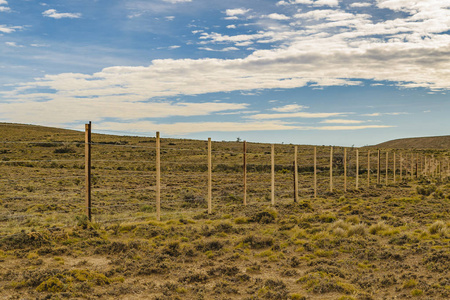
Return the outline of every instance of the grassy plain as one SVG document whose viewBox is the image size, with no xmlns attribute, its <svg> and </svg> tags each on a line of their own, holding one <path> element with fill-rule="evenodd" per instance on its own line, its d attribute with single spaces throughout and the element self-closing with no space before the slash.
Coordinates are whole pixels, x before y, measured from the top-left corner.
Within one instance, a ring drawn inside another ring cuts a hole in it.
<svg viewBox="0 0 450 300">
<path fill-rule="evenodd" d="M 34 126 L 1 124 L 0 142 L 0 299 L 7 299 L 286 299 L 450 299 L 450 180 L 444 175 L 440 178 L 411 177 L 405 173 L 402 181 L 394 182 L 390 172 L 388 184 L 376 185 L 376 174 L 371 174 L 371 184 L 367 186 L 367 161 L 360 158 L 360 190 L 355 189 L 355 159 L 353 150 L 349 149 L 348 192 L 343 192 L 342 148 L 335 148 L 334 192 L 329 192 L 329 147 L 319 147 L 319 198 L 313 198 L 312 179 L 312 146 L 299 146 L 300 198 L 298 203 L 293 202 L 292 145 L 276 145 L 276 206 L 270 206 L 270 145 L 250 143 L 248 147 L 248 206 L 242 206 L 242 142 L 213 142 L 213 214 L 208 216 L 206 208 L 207 182 L 206 141 L 162 139 L 162 221 L 155 220 L 155 139 L 93 134 L 93 223 L 84 218 L 84 133 Z M 436 155 L 449 155 L 446 151 L 427 150 Z M 371 165 L 376 167 L 376 158 L 372 157 Z"/>
</svg>

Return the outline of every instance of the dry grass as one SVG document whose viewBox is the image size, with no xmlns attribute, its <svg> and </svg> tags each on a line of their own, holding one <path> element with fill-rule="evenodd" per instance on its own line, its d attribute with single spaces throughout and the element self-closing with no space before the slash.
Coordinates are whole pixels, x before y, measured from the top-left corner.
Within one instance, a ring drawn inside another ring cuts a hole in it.
<svg viewBox="0 0 450 300">
<path fill-rule="evenodd" d="M 162 222 L 155 221 L 154 198 L 154 139 L 146 138 L 94 135 L 94 222 L 89 222 L 83 215 L 83 134 L 39 127 L 11 126 L 1 132 L 1 140 L 15 142 L 0 144 L 0 157 L 3 161 L 0 196 L 1 213 L 0 272 L 0 294 L 2 299 L 57 299 L 61 298 L 102 299 L 367 299 L 422 297 L 429 299 L 450 298 L 449 239 L 450 183 L 422 179 L 418 181 L 352 190 L 343 195 L 343 177 L 335 177 L 336 189 L 334 193 L 327 193 L 327 158 L 321 158 L 320 192 L 317 200 L 312 197 L 310 168 L 312 147 L 299 147 L 302 159 L 300 178 L 301 196 L 299 203 L 293 203 L 292 188 L 292 145 L 277 145 L 277 194 L 275 208 L 270 205 L 270 168 L 266 167 L 271 146 L 263 144 L 249 144 L 249 205 L 243 208 L 240 182 L 241 174 L 241 144 L 232 142 L 214 142 L 214 198 L 212 215 L 206 214 L 206 142 L 186 140 L 162 140 L 163 171 Z M 418 192 L 430 184 L 443 193 L 424 195 Z"/>
</svg>

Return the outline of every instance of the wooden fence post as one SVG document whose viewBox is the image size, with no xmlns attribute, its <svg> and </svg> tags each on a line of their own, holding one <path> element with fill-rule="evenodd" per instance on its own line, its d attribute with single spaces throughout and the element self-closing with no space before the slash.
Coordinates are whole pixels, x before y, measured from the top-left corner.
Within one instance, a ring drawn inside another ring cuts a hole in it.
<svg viewBox="0 0 450 300">
<path fill-rule="evenodd" d="M 273 207 L 275 204 L 275 148 L 273 143 L 271 146 L 271 203 Z"/>
<path fill-rule="evenodd" d="M 347 192 L 347 148 L 344 148 L 344 192 Z"/>
<path fill-rule="evenodd" d="M 390 152 L 386 151 L 386 169 L 385 167 L 386 171 L 385 184 L 387 187 L 388 183 L 388 170 L 389 166 L 388 153 Z"/>
<path fill-rule="evenodd" d="M 379 186 L 381 181 L 380 174 L 380 169 L 381 161 L 380 150 L 378 149 L 377 165 L 377 183 Z"/>
<path fill-rule="evenodd" d="M 414 156 L 412 152 L 411 155 L 411 161 L 410 170 L 411 168 L 410 173 L 411 171 L 410 176 L 410 180 L 414 179 L 413 178 L 414 172 Z"/>
<path fill-rule="evenodd" d="M 400 163 L 399 161 L 400 165 L 400 182 L 404 181 L 403 180 L 403 160 L 402 153 L 400 153 Z"/>
<path fill-rule="evenodd" d="M 161 221 L 161 205 L 160 200 L 161 186 L 161 161 L 160 140 L 160 133 L 156 131 L 156 213 L 157 221 Z"/>
<path fill-rule="evenodd" d="M 317 198 L 317 147 L 314 147 L 314 198 Z"/>
<path fill-rule="evenodd" d="M 243 199 L 244 206 L 248 205 L 247 204 L 247 156 L 246 158 L 247 146 L 246 141 L 244 141 L 243 144 L 243 188 L 244 192 Z"/>
<path fill-rule="evenodd" d="M 368 150 L 367 156 L 368 160 L 367 175 L 367 184 L 369 188 L 370 186 L 370 150 Z"/>
<path fill-rule="evenodd" d="M 333 146 L 331 146 L 330 149 L 330 192 L 333 192 Z"/>
<path fill-rule="evenodd" d="M 91 131 L 92 125 L 91 121 L 87 124 L 85 124 L 85 189 L 86 187 L 85 196 L 85 212 L 87 217 L 89 221 L 92 221 L 91 206 L 92 208 L 91 195 Z"/>
<path fill-rule="evenodd" d="M 359 149 L 356 149 L 356 190 L 360 189 L 359 188 Z"/>
<path fill-rule="evenodd" d="M 212 153 L 212 147 L 211 138 L 208 138 L 208 214 L 211 214 L 212 212 L 212 156 L 211 151 Z"/>
<path fill-rule="evenodd" d="M 297 155 L 298 151 L 298 146 L 294 146 L 294 202 L 298 202 L 298 159 Z"/>
<path fill-rule="evenodd" d="M 393 181 L 395 185 L 396 182 L 396 152 L 394 152 L 393 155 L 394 156 L 393 159 Z"/>
<path fill-rule="evenodd" d="M 419 167 L 418 169 L 419 163 L 419 155 L 420 154 L 416 153 L 416 161 L 415 165 L 416 171 L 416 179 L 418 178 L 419 172 Z"/>
</svg>

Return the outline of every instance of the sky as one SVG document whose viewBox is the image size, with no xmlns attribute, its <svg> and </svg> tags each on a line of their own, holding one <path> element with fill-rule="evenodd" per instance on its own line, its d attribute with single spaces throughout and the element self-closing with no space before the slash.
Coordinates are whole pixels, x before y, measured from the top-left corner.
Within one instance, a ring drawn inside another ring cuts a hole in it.
<svg viewBox="0 0 450 300">
<path fill-rule="evenodd" d="M 245 140 L 255 142 L 353 146 L 371 145 L 397 138 L 450 135 L 450 0 L 252 0 L 83 0 L 61 1 L 0 0 L 0 122 L 24 123 L 83 130 L 85 123 L 92 121 L 93 132 L 133 135 L 154 136 L 157 130 L 165 137 L 223 140 Z"/>
</svg>

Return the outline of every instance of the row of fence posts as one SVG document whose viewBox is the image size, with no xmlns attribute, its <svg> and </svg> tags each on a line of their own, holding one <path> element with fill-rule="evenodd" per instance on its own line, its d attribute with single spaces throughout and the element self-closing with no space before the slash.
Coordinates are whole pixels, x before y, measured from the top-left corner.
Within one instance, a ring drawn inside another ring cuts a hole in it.
<svg viewBox="0 0 450 300">
<path fill-rule="evenodd" d="M 92 218 L 91 177 L 91 136 L 92 124 L 90 121 L 85 127 L 85 179 L 86 193 L 85 195 L 86 215 L 91 222 Z M 156 131 L 156 216 L 159 222 L 161 219 L 161 152 L 160 133 Z M 422 175 L 434 177 L 441 179 L 442 173 L 442 163 L 432 158 L 427 161 L 427 157 L 424 157 L 422 171 Z M 212 214 L 212 147 L 211 138 L 208 138 L 208 193 L 207 198 L 208 214 Z M 247 142 L 243 141 L 243 205 L 247 206 Z M 275 145 L 271 144 L 271 204 L 275 206 Z M 298 162 L 297 158 L 298 146 L 294 146 L 294 202 L 298 202 Z M 419 175 L 419 157 L 417 153 L 414 165 L 414 155 L 411 153 L 411 167 L 409 171 L 411 181 L 414 175 L 417 179 Z M 313 176 L 314 198 L 317 198 L 317 147 L 314 147 L 314 174 Z M 333 193 L 333 146 L 330 147 L 329 184 L 329 190 Z M 381 151 L 377 149 L 377 184 L 381 185 Z M 347 148 L 344 148 L 344 192 L 347 192 Z M 359 150 L 356 148 L 356 180 L 355 189 L 359 190 Z M 370 187 L 370 165 L 371 151 L 368 149 L 367 160 L 367 183 Z M 403 181 L 403 157 L 400 153 L 399 173 L 400 181 Z M 393 156 L 393 182 L 396 183 L 396 154 L 394 151 Z M 388 168 L 389 164 L 388 155 L 389 151 L 386 151 L 386 168 L 385 185 L 388 186 Z M 450 172 L 449 162 L 447 159 L 447 173 Z M 431 173 L 431 169 L 435 170 Z"/>
</svg>

